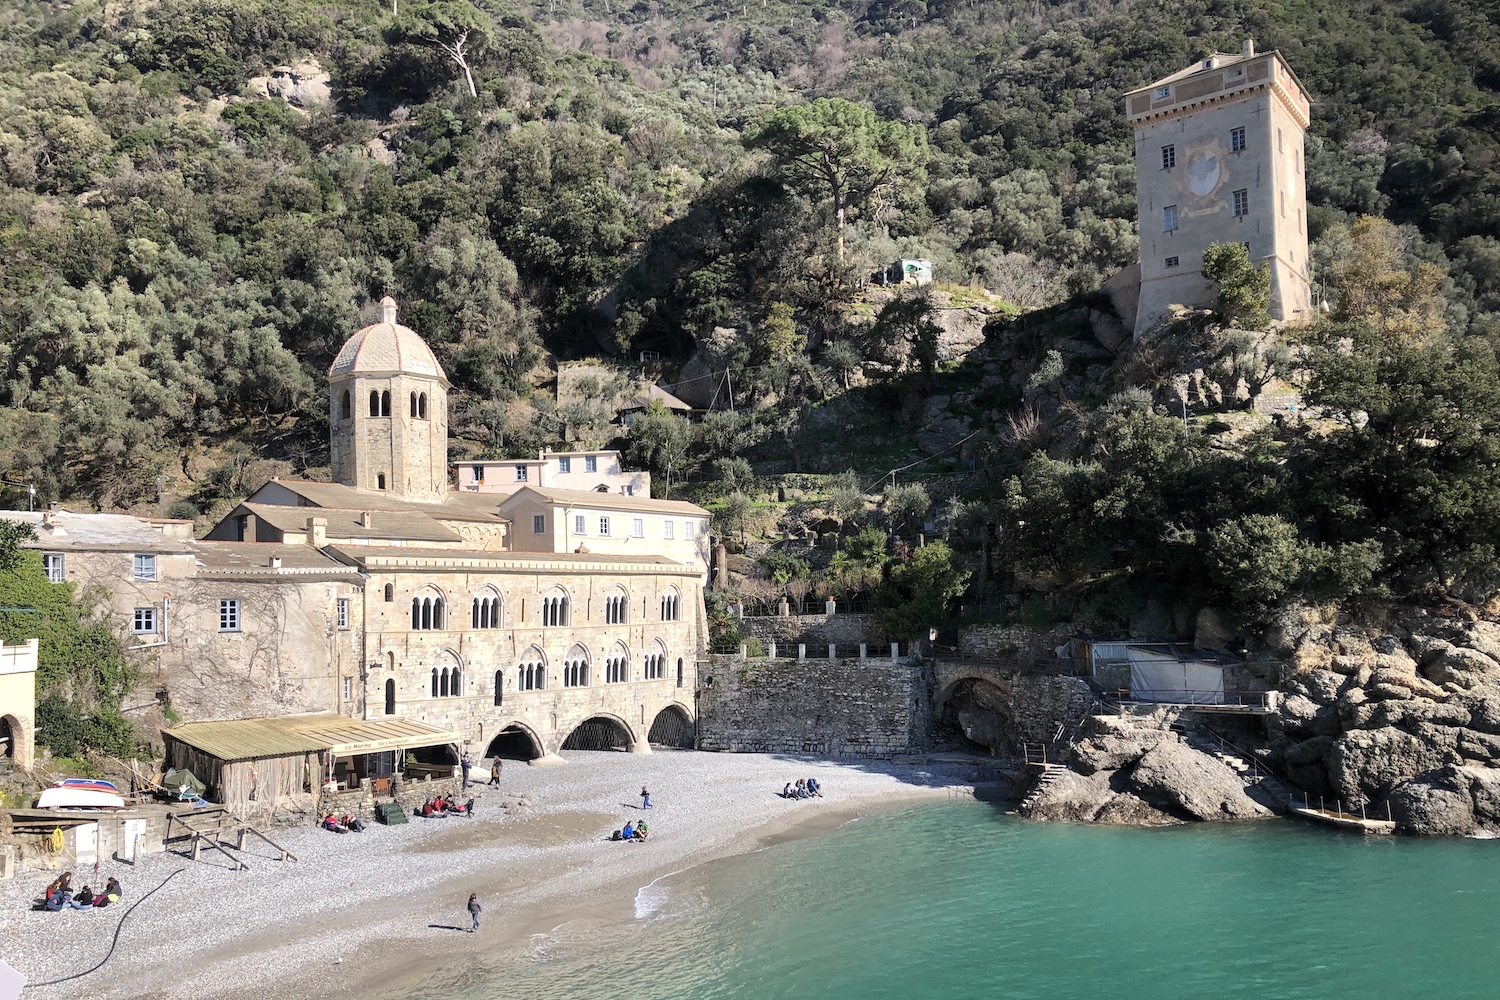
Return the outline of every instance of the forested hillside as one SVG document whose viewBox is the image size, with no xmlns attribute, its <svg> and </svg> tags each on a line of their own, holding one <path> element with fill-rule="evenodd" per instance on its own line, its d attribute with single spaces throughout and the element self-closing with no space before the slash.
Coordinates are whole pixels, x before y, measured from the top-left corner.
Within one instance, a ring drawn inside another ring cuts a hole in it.
<svg viewBox="0 0 1500 1000">
<path fill-rule="evenodd" d="M 1366 542 L 1411 560 L 1442 561 L 1418 586 L 1486 577 L 1435 537 L 1390 540 L 1395 527 L 1352 498 L 1370 479 L 1282 436 L 1231 457 L 1206 436 L 1200 451 L 1172 447 L 1141 358 L 1100 362 L 1066 348 L 1067 310 L 1135 256 L 1134 167 L 1120 96 L 1211 51 L 1279 47 L 1316 98 L 1307 162 L 1317 294 L 1335 304 L 1370 274 L 1350 274 L 1351 247 L 1384 239 L 1372 289 L 1395 279 L 1426 312 L 1414 339 L 1369 355 L 1365 372 L 1335 372 L 1350 331 L 1313 333 L 1305 351 L 1325 350 L 1310 393 L 1357 416 L 1390 373 L 1469 387 L 1455 436 L 1488 419 L 1500 310 L 1500 29 L 1486 0 L 1165 3 L 878 0 L 874 3 L 554 0 L 534 4 L 216 0 L 66 4 L 17 0 L 0 13 L 0 467 L 8 483 L 36 483 L 43 499 L 80 497 L 107 508 L 157 503 L 159 481 L 203 508 L 253 487 L 256 467 L 317 475 L 327 461 L 322 374 L 337 347 L 387 292 L 437 350 L 454 383 L 453 454 L 520 455 L 571 430 L 607 440 L 600 407 L 539 392 L 557 359 L 659 352 L 667 379 L 717 329 L 741 409 L 678 441 L 651 442 L 737 487 L 748 473 L 733 458 L 784 445 L 855 383 L 874 381 L 850 412 L 892 411 L 941 390 L 942 364 L 923 344 L 931 324 L 902 299 L 875 315 L 860 290 L 875 266 L 902 255 L 932 258 L 940 283 L 984 287 L 1020 309 L 1055 308 L 994 328 L 1018 374 L 982 408 L 1041 424 L 1025 434 L 986 418 L 995 488 L 969 497 L 972 517 L 1020 523 L 1004 535 L 1031 586 L 1115 587 L 1122 569 L 1194 584 L 1212 565 L 1207 528 L 1238 516 L 1276 517 L 1244 527 L 1286 542 L 1286 581 L 1334 593 L 1381 572 Z M 1250 480 L 1211 514 L 1180 482 L 1156 482 L 1158 504 L 1115 494 L 1124 454 L 1199 482 Z M 1069 556 L 1043 526 L 1083 510 L 1119 514 L 1067 539 L 1089 551 Z M 1293 453 L 1330 493 L 1265 491 Z M 1429 417 L 1396 418 L 1392 466 L 1411 473 L 1402 441 L 1434 439 Z M 1353 421 L 1345 455 L 1364 455 L 1381 424 Z M 1442 460 L 1463 465 L 1491 445 L 1483 434 Z M 810 162 L 809 138 L 836 141 L 833 165 Z M 1489 480 L 1465 464 L 1469 510 Z M 1351 230 L 1359 216 L 1385 217 L 1397 228 Z M 1367 325 L 1371 313 L 1338 306 L 1339 321 Z M 1214 539 L 1226 567 L 1236 539 Z"/>
</svg>

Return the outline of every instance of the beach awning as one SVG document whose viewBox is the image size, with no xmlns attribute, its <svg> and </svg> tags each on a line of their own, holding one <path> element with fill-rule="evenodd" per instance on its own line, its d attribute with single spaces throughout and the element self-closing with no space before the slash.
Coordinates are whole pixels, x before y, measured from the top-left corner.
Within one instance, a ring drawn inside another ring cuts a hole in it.
<svg viewBox="0 0 1500 1000">
<path fill-rule="evenodd" d="M 324 752 L 339 756 L 461 742 L 459 734 L 413 720 L 362 721 L 331 713 L 196 723 L 163 730 L 163 735 L 193 747 L 221 760 L 243 760 Z"/>
</svg>

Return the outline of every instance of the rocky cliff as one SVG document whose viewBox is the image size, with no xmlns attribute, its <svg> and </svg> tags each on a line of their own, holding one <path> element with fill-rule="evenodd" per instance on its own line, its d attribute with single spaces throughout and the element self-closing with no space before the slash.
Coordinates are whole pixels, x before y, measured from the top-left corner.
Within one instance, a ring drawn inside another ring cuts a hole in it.
<svg viewBox="0 0 1500 1000">
<path fill-rule="evenodd" d="M 1463 612 L 1444 617 L 1430 611 L 1412 610 L 1385 624 L 1358 626 L 1328 622 L 1303 610 L 1288 611 L 1265 635 L 1269 649 L 1286 660 L 1279 734 L 1272 734 L 1270 762 L 1306 791 L 1382 812 L 1388 804 L 1399 830 L 1410 833 L 1467 834 L 1483 828 L 1500 828 L 1500 664 L 1500 623 Z"/>
</svg>

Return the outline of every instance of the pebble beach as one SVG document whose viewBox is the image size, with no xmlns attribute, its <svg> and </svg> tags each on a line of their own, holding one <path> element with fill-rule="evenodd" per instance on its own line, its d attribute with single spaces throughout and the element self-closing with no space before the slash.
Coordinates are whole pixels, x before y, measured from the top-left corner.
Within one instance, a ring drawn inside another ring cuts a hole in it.
<svg viewBox="0 0 1500 1000">
<path fill-rule="evenodd" d="M 795 837 L 814 835 L 882 807 L 971 794 L 972 766 L 960 763 L 886 764 L 759 755 L 664 751 L 646 755 L 600 752 L 569 752 L 566 765 L 533 767 L 508 761 L 499 788 L 487 788 L 488 766 L 475 767 L 475 817 L 425 820 L 342 835 L 315 828 L 279 828 L 271 836 L 297 858 L 281 862 L 271 848 L 251 837 L 240 856 L 249 870 L 234 871 L 225 855 L 206 850 L 197 861 L 171 851 L 144 857 L 137 866 L 110 861 L 75 875 L 74 887 L 118 877 L 127 891 L 123 904 L 98 911 L 28 912 L 53 875 L 28 870 L 0 886 L 0 957 L 28 977 L 28 998 L 135 998 L 403 996 L 402 983 L 416 983 L 475 954 L 525 956 L 538 938 L 574 921 L 633 921 L 639 891 L 664 875 Z M 825 787 L 821 800 L 783 800 L 777 794 L 785 783 L 813 776 Z M 649 820 L 651 838 L 644 844 L 610 843 L 609 832 L 643 816 Z M 476 892 L 484 908 L 480 932 L 469 935 L 465 900 Z M 111 943 L 130 905 L 157 890 L 125 919 L 112 955 Z M 651 788 L 653 809 L 640 809 L 641 785 Z"/>
</svg>

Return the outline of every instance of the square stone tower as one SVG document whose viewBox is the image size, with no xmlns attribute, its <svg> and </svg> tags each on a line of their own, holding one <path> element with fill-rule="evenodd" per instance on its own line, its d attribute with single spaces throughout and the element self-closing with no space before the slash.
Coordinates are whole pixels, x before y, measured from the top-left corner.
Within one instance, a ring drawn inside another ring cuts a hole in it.
<svg viewBox="0 0 1500 1000">
<path fill-rule="evenodd" d="M 1172 304 L 1204 309 L 1214 306 L 1215 288 L 1202 275 L 1203 252 L 1214 243 L 1244 243 L 1255 265 L 1269 265 L 1272 277 L 1270 315 L 1276 320 L 1294 324 L 1311 319 L 1304 172 L 1304 133 L 1311 119 L 1308 94 L 1279 52 L 1257 53 L 1249 40 L 1238 54 L 1216 54 L 1125 96 L 1127 117 L 1134 129 L 1140 240 L 1140 296 L 1134 326 L 1136 337 L 1147 332 L 1168 315 Z"/>
</svg>

